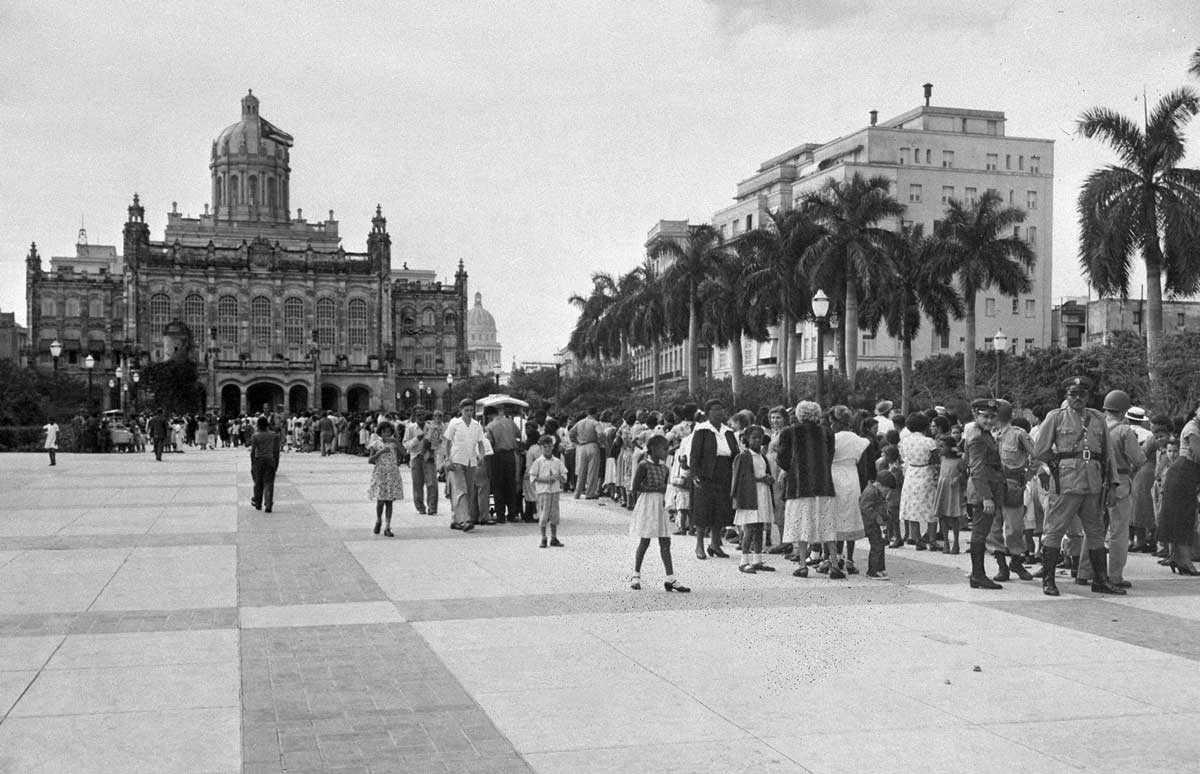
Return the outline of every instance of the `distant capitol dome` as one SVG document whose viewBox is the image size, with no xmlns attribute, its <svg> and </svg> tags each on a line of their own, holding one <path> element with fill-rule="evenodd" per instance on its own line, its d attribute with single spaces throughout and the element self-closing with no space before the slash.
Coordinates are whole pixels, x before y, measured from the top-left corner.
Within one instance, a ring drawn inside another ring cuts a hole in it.
<svg viewBox="0 0 1200 774">
<path fill-rule="evenodd" d="M 471 363 L 471 372 L 477 374 L 491 374 L 495 368 L 501 366 L 501 347 L 497 340 L 497 328 L 494 316 L 482 306 L 482 293 L 476 292 L 474 296 L 474 305 L 468 312 L 466 321 L 467 345 Z"/>
</svg>

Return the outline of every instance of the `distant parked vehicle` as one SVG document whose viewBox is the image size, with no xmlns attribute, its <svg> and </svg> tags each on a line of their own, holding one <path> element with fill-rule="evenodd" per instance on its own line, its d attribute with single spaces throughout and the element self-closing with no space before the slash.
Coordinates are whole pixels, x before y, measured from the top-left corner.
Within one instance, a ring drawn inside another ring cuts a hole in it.
<svg viewBox="0 0 1200 774">
<path fill-rule="evenodd" d="M 109 432 L 111 448 L 118 451 L 128 452 L 133 451 L 133 435 L 122 412 L 118 409 L 104 412 L 103 417 L 109 422 Z"/>
</svg>

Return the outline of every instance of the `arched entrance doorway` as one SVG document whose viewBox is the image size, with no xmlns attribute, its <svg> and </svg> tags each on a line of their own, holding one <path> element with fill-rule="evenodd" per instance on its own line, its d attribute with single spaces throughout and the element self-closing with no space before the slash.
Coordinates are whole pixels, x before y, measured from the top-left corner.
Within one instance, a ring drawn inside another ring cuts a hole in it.
<svg viewBox="0 0 1200 774">
<path fill-rule="evenodd" d="M 227 385 L 221 389 L 220 396 L 220 410 L 223 415 L 230 416 L 238 416 L 241 412 L 241 389 L 236 385 Z"/>
<path fill-rule="evenodd" d="M 347 411 L 352 413 L 365 412 L 370 409 L 370 390 L 363 386 L 354 386 L 347 391 Z"/>
<path fill-rule="evenodd" d="M 303 385 L 295 385 L 289 389 L 288 406 L 288 411 L 292 414 L 297 414 L 306 411 L 310 408 L 309 403 L 309 391 L 307 387 Z"/>
<path fill-rule="evenodd" d="M 321 386 L 321 410 L 339 411 L 339 400 L 340 394 L 337 386 L 326 384 Z"/>
<path fill-rule="evenodd" d="M 261 382 L 251 385 L 247 390 L 247 412 L 253 414 L 265 411 L 274 411 L 279 409 L 283 406 L 284 400 L 283 389 L 278 385 L 270 383 Z"/>
</svg>

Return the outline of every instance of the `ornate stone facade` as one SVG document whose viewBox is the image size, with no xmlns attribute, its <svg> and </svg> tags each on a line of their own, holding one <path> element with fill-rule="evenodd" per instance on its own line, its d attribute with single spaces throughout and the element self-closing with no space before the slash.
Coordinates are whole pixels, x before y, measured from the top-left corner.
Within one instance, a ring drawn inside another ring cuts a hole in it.
<svg viewBox="0 0 1200 774">
<path fill-rule="evenodd" d="M 43 272 L 35 244 L 27 257 L 27 293 L 30 353 L 35 361 L 49 362 L 49 343 L 58 339 L 63 346 L 62 368 L 82 370 L 87 354 L 93 354 L 102 386 L 120 364 L 125 388 L 137 366 L 172 358 L 189 358 L 199 365 L 208 408 L 228 412 L 255 411 L 268 406 L 294 411 L 317 407 L 354 411 L 448 401 L 449 375 L 467 373 L 469 362 L 465 342 L 467 275 L 460 260 L 452 285 L 436 281 L 434 271 L 391 268 L 391 243 L 382 209 L 377 206 L 364 253 L 347 252 L 340 244 L 337 220 L 311 223 L 289 214 L 289 136 L 258 116 L 258 100 L 250 93 L 242 102 L 242 120 L 224 130 L 214 142 L 210 166 L 214 206 L 198 218 L 187 218 L 172 209 L 162 242 L 153 242 L 136 193 L 125 224 L 122 257 L 111 248 L 80 246 L 80 255 L 112 251 L 113 266 L 74 267 L 80 260 L 53 258 L 50 272 Z M 104 402 L 115 405 L 123 390 L 116 389 Z"/>
</svg>

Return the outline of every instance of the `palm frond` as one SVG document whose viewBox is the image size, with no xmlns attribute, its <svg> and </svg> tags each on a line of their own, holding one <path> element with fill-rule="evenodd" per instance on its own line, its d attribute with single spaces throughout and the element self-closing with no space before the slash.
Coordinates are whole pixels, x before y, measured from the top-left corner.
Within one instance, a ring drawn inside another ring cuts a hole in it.
<svg viewBox="0 0 1200 774">
<path fill-rule="evenodd" d="M 1084 136 L 1090 139 L 1098 139 L 1110 145 L 1128 167 L 1137 168 L 1146 155 L 1146 139 L 1141 128 L 1135 123 L 1123 115 L 1107 108 L 1097 107 L 1086 111 L 1077 122 L 1078 131 Z"/>
</svg>

